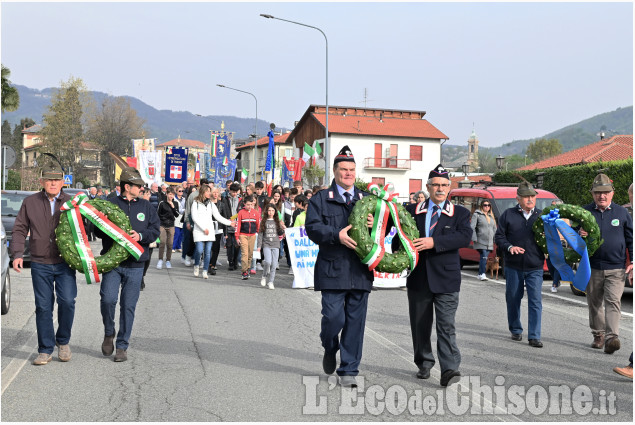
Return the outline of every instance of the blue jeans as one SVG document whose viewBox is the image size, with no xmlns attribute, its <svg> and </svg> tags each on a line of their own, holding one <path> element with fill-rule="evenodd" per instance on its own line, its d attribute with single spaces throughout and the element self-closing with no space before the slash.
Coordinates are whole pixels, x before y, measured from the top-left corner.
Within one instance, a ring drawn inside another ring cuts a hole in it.
<svg viewBox="0 0 635 425">
<path fill-rule="evenodd" d="M 116 348 L 126 350 L 128 348 L 134 320 L 136 307 L 140 293 L 140 289 L 144 268 L 115 267 L 117 268 L 103 274 L 100 292 L 101 300 L 101 313 L 104 326 L 105 336 L 111 336 L 115 334 L 115 315 L 116 305 L 119 297 L 120 311 L 120 328 L 117 334 L 116 344 Z M 121 286 L 121 294 L 118 293 Z"/>
<path fill-rule="evenodd" d="M 38 353 L 52 354 L 56 344 L 64 345 L 68 344 L 71 336 L 71 329 L 74 321 L 75 305 L 77 295 L 76 274 L 66 263 L 46 264 L 31 262 L 31 272 L 36 308 L 36 325 L 38 340 Z M 58 329 L 55 333 L 53 321 L 54 301 L 58 304 Z"/>
<path fill-rule="evenodd" d="M 491 251 L 483 249 L 478 249 L 480 250 L 476 250 L 480 253 L 479 264 L 479 272 L 478 270 L 479 275 L 487 273 L 486 272 L 486 265 L 488 256 Z"/>
<path fill-rule="evenodd" d="M 542 310 L 541 291 L 543 279 L 543 270 L 521 271 L 506 266 L 505 272 L 506 280 L 506 294 L 507 312 L 509 329 L 512 334 L 522 334 L 523 330 L 520 318 L 520 311 L 521 301 L 524 295 L 524 288 L 526 285 L 528 300 L 528 339 L 541 339 L 541 316 Z"/>
<path fill-rule="evenodd" d="M 183 229 L 178 227 L 174 227 L 174 237 L 172 247 L 173 250 L 177 249 L 181 249 L 182 242 L 183 236 Z"/>
<path fill-rule="evenodd" d="M 204 259 L 203 266 L 202 270 L 207 271 L 209 267 L 211 255 L 211 250 L 213 241 L 201 241 L 195 242 L 195 246 L 196 246 L 194 254 L 194 266 L 198 267 L 200 263 L 201 254 L 205 253 L 204 254 Z"/>
</svg>

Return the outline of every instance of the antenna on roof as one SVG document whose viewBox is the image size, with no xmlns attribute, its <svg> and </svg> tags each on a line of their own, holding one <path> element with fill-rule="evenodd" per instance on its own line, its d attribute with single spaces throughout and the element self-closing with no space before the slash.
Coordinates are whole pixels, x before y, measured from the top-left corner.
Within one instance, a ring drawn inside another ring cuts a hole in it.
<svg viewBox="0 0 635 425">
<path fill-rule="evenodd" d="M 368 107 L 367 106 L 367 102 L 371 102 L 375 100 L 369 100 L 368 97 L 368 92 L 367 88 L 364 88 L 364 100 L 359 102 L 364 104 L 364 108 Z"/>
</svg>

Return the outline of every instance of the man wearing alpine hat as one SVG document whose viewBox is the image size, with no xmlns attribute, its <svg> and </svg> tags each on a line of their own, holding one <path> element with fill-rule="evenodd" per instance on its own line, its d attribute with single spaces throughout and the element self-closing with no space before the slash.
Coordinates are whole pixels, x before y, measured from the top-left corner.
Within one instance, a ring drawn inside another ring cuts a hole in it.
<svg viewBox="0 0 635 425">
<path fill-rule="evenodd" d="M 537 193 L 529 182 L 523 181 L 518 188 L 516 197 L 518 204 L 504 211 L 499 218 L 498 228 L 495 234 L 495 243 L 504 252 L 506 287 L 506 296 L 508 327 L 513 341 L 522 341 L 523 329 L 520 316 L 521 303 L 526 286 L 528 304 L 528 343 L 531 347 L 542 348 L 541 335 L 542 296 L 543 270 L 545 256 L 536 241 L 532 229 L 534 222 L 540 218 L 541 211 L 536 208 L 536 197 Z"/>
<path fill-rule="evenodd" d="M 144 182 L 136 168 L 129 167 L 123 159 L 115 155 L 111 154 L 117 163 L 122 169 L 120 180 L 121 194 L 110 201 L 122 209 L 129 218 L 132 229 L 130 233 L 132 239 L 142 246 L 143 252 L 139 259 L 130 256 L 114 269 L 103 274 L 100 291 L 101 301 L 100 305 L 105 334 L 101 348 L 103 356 L 111 356 L 115 348 L 115 314 L 116 306 L 118 299 L 120 306 L 119 330 L 116 336 L 116 352 L 114 362 L 122 362 L 127 360 L 127 351 L 134 321 L 136 305 L 139 298 L 145 263 L 149 256 L 149 244 L 157 240 L 160 233 L 160 222 L 156 209 L 146 200 L 138 197 L 140 189 L 144 186 Z M 102 239 L 102 256 L 110 249 L 114 240 L 96 228 L 96 235 Z"/>
<path fill-rule="evenodd" d="M 56 157 L 47 153 L 53 160 L 47 160 L 42 168 L 40 183 L 43 188 L 40 192 L 29 196 L 24 199 L 14 224 L 11 245 L 14 271 L 20 273 L 23 266 L 23 255 L 26 237 L 30 234 L 31 275 L 36 307 L 36 325 L 38 341 L 38 357 L 33 361 L 33 365 L 44 365 L 50 362 L 56 345 L 58 346 L 58 356 L 60 361 L 67 362 L 72 358 L 69 344 L 74 317 L 77 292 L 75 271 L 70 268 L 61 257 L 56 242 L 55 230 L 60 220 L 60 207 L 72 197 L 62 191 L 64 172 Z M 55 333 L 53 319 L 54 299 L 58 305 L 57 318 L 59 327 Z M 47 156 L 40 156 L 39 160 Z"/>
<path fill-rule="evenodd" d="M 460 375 L 459 369 L 461 358 L 455 335 L 455 317 L 458 306 L 461 281 L 459 249 L 468 246 L 472 237 L 469 211 L 464 207 L 450 203 L 447 199 L 450 188 L 449 173 L 440 164 L 430 172 L 426 187 L 431 197 L 421 202 L 407 205 L 406 210 L 413 216 L 421 237 L 414 240 L 414 245 L 419 253 L 419 260 L 415 268 L 407 278 L 407 289 L 410 321 L 414 352 L 414 363 L 418 368 L 417 379 L 429 379 L 431 370 L 435 363 L 431 342 L 432 323 L 436 316 L 437 344 L 437 352 L 441 370 L 440 385 L 445 386 L 457 380 Z M 398 248 L 398 243 L 394 243 L 393 251 Z"/>
<path fill-rule="evenodd" d="M 600 173 L 594 179 L 591 190 L 594 202 L 583 207 L 593 215 L 600 229 L 601 238 L 605 241 L 590 258 L 591 277 L 587 287 L 587 298 L 590 326 L 594 339 L 591 346 L 597 349 L 604 348 L 604 353 L 611 354 L 620 349 L 619 330 L 619 323 L 621 315 L 621 299 L 624 288 L 625 276 L 632 270 L 633 248 L 633 225 L 631 216 L 625 208 L 612 202 L 614 190 L 611 180 L 604 174 Z M 627 250 L 632 263 L 625 267 Z M 583 236 L 587 236 L 587 232 L 583 228 L 578 232 Z"/>
<path fill-rule="evenodd" d="M 326 374 L 333 374 L 337 365 L 336 353 L 340 350 L 340 366 L 337 370 L 341 385 L 352 387 L 357 385 L 355 377 L 360 373 L 358 369 L 361 360 L 368 298 L 373 282 L 373 273 L 363 264 L 354 251 L 356 243 L 347 233 L 351 226 L 347 222 L 356 202 L 367 194 L 355 188 L 356 164 L 353 155 L 348 146 L 344 146 L 334 159 L 333 170 L 334 179 L 329 188 L 318 192 L 311 198 L 305 222 L 305 226 L 308 237 L 320 247 L 315 265 L 314 280 L 315 291 L 322 291 L 322 314 L 320 338 L 324 349 L 323 369 Z M 372 225 L 372 214 L 367 222 Z"/>
</svg>

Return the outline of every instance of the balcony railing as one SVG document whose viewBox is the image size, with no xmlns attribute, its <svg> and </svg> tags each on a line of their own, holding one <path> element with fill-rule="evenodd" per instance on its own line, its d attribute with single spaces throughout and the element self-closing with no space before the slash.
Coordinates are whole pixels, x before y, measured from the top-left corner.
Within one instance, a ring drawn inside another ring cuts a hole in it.
<svg viewBox="0 0 635 425">
<path fill-rule="evenodd" d="M 364 168 L 385 169 L 407 170 L 411 169 L 411 159 L 399 159 L 390 157 L 392 158 L 365 158 L 363 164 Z"/>
</svg>

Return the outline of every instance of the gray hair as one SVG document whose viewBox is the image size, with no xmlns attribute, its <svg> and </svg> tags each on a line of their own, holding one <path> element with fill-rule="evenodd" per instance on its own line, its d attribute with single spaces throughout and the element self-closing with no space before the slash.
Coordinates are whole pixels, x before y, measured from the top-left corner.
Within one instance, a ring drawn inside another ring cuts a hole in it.
<svg viewBox="0 0 635 425">
<path fill-rule="evenodd" d="M 419 190 L 421 191 L 417 191 L 414 195 L 413 197 L 416 201 L 418 198 L 419 194 L 423 194 L 424 195 L 424 199 L 428 199 L 430 197 L 428 192 L 423 190 Z"/>
</svg>

